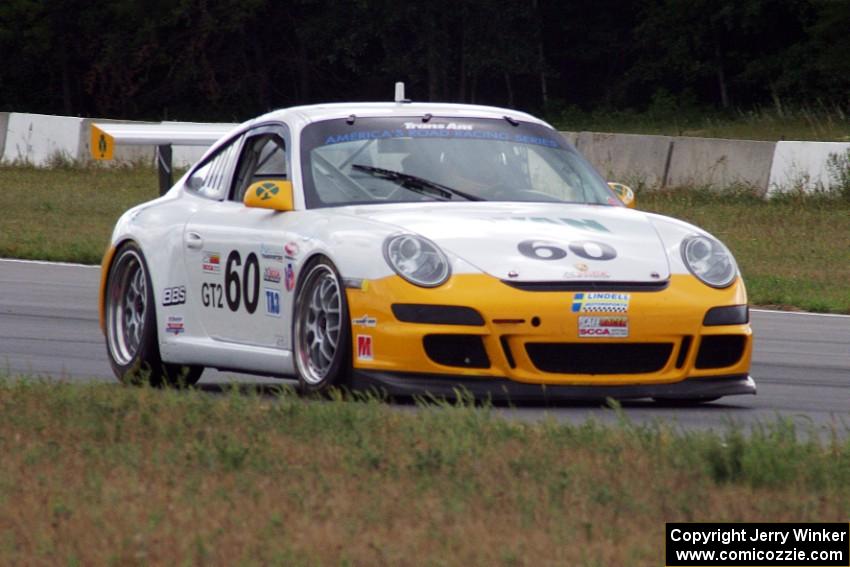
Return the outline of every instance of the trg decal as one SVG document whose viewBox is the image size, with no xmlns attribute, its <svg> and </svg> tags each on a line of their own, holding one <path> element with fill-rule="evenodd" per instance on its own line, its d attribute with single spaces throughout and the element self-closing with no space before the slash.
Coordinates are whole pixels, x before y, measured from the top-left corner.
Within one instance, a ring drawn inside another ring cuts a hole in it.
<svg viewBox="0 0 850 567">
<path fill-rule="evenodd" d="M 277 290 L 266 288 L 265 290 L 266 308 L 265 312 L 267 316 L 280 317 L 280 292 Z"/>
</svg>

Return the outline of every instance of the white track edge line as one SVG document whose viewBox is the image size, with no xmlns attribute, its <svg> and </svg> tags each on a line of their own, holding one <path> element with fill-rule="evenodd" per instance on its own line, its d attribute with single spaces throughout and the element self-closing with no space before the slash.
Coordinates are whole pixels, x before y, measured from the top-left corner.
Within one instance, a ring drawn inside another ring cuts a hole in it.
<svg viewBox="0 0 850 567">
<path fill-rule="evenodd" d="M 0 262 L 18 263 L 25 264 L 41 265 L 62 266 L 71 267 L 94 268 L 100 269 L 100 265 L 91 265 L 75 263 L 30 260 L 6 258 L 0 258 Z"/>
<path fill-rule="evenodd" d="M 753 312 L 773 314 L 793 315 L 804 316 L 811 316 L 835 318 L 850 318 L 850 315 L 842 314 L 821 313 L 817 313 L 801 311 L 791 311 L 775 310 L 751 308 L 750 311 Z"/>
</svg>

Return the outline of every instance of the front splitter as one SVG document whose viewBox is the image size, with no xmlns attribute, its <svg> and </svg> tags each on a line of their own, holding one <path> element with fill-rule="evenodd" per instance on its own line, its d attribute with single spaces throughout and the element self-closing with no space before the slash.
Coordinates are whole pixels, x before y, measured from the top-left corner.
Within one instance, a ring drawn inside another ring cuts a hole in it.
<svg viewBox="0 0 850 567">
<path fill-rule="evenodd" d="M 612 399 L 623 400 L 649 398 L 661 400 L 709 400 L 732 395 L 756 394 L 756 382 L 748 375 L 737 375 L 689 379 L 667 384 L 626 385 L 618 386 L 603 385 L 597 386 L 575 385 L 546 385 L 522 383 L 499 377 L 480 377 L 473 378 L 433 374 L 399 373 L 354 369 L 352 376 L 352 387 L 356 390 L 373 390 L 391 396 L 409 397 L 415 395 L 432 395 L 438 397 L 455 398 L 459 393 L 468 392 L 478 399 L 488 399 L 504 401 L 559 401 L 575 400 L 580 401 Z"/>
</svg>

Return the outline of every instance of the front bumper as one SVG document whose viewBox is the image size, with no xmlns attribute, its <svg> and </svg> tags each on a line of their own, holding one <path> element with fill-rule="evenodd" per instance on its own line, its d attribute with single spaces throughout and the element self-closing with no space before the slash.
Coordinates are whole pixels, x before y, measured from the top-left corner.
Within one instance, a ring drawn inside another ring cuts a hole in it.
<svg viewBox="0 0 850 567">
<path fill-rule="evenodd" d="M 533 291 L 519 289 L 483 274 L 459 274 L 439 288 L 419 288 L 395 276 L 364 282 L 361 287 L 346 289 L 352 326 L 352 362 L 358 379 L 381 382 L 386 389 L 421 389 L 421 385 L 441 383 L 466 386 L 473 392 L 486 380 L 498 386 L 531 385 L 531 390 L 518 387 L 517 392 L 540 390 L 540 385 L 570 388 L 572 397 L 594 397 L 682 397 L 703 398 L 755 392 L 749 373 L 752 349 L 752 332 L 749 324 L 704 326 L 705 313 L 717 306 L 747 305 L 746 292 L 740 279 L 726 289 L 709 288 L 690 275 L 673 275 L 667 287 L 656 291 L 630 291 L 619 312 L 585 312 L 585 304 L 576 309 L 580 291 Z M 413 320 L 406 314 L 399 318 L 398 304 L 463 307 L 467 310 L 451 324 L 426 317 Z M 586 320 L 599 316 L 626 326 L 609 337 L 587 336 Z"/>
<path fill-rule="evenodd" d="M 490 399 L 496 401 L 553 401 L 562 400 L 595 401 L 611 398 L 622 400 L 649 398 L 660 400 L 710 400 L 720 397 L 734 395 L 757 394 L 754 380 L 748 375 L 727 376 L 680 381 L 672 384 L 605 386 L 550 385 L 521 383 L 498 377 L 463 378 L 434 375 L 355 370 L 352 377 L 352 387 L 357 390 L 371 390 L 393 397 L 404 397 L 429 394 L 438 397 L 454 398 L 467 392 L 479 399 Z"/>
</svg>

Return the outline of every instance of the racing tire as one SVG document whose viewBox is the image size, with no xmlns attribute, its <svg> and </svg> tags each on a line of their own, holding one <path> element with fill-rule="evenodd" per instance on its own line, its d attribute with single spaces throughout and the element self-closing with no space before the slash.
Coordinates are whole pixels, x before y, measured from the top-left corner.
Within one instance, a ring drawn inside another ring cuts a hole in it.
<svg viewBox="0 0 850 567">
<path fill-rule="evenodd" d="M 110 267 L 106 287 L 105 308 L 106 340 L 107 352 L 112 369 L 119 381 L 125 384 L 140 385 L 146 383 L 156 387 L 169 386 L 183 387 L 192 385 L 200 379 L 203 370 L 202 366 L 186 366 L 162 362 L 160 355 L 156 316 L 156 307 L 150 275 L 143 253 L 135 243 L 128 242 L 119 249 Z"/>
<path fill-rule="evenodd" d="M 296 293 L 293 312 L 293 324 L 292 331 L 294 364 L 298 380 L 299 391 L 304 394 L 317 393 L 326 393 L 333 387 L 350 387 L 351 367 L 351 334 L 349 313 L 345 291 L 340 275 L 331 261 L 322 255 L 308 262 L 303 269 Z"/>
</svg>

